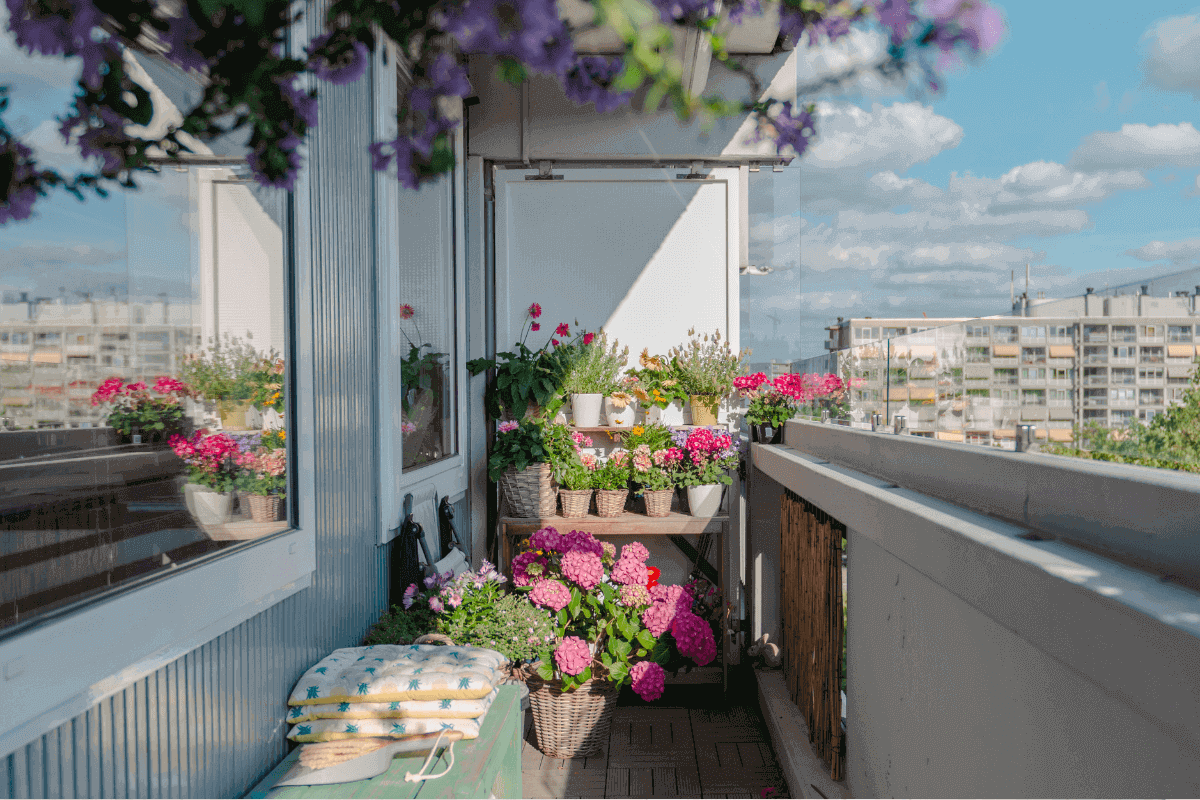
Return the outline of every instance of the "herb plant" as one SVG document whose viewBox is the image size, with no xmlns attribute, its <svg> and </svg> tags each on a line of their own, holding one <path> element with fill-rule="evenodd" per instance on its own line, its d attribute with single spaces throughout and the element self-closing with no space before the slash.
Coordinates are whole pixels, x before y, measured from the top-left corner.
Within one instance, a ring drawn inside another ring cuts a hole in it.
<svg viewBox="0 0 1200 800">
<path fill-rule="evenodd" d="M 421 636 L 436 630 L 436 614 L 427 606 L 411 608 L 407 610 L 398 605 L 393 605 L 391 609 L 383 613 L 378 621 L 371 629 L 363 641 L 363 645 L 402 644 L 409 644 Z"/>
<path fill-rule="evenodd" d="M 602 331 L 598 334 L 584 334 L 581 342 L 572 346 L 572 357 L 563 376 L 562 389 L 563 394 L 609 394 L 618 390 L 620 373 L 627 362 L 629 347 L 619 350 L 619 343 L 615 339 L 609 347 L 606 334 Z"/>
<path fill-rule="evenodd" d="M 693 328 L 689 333 L 689 343 L 671 350 L 672 361 L 678 370 L 686 389 L 690 395 L 721 399 L 730 394 L 746 353 L 734 354 L 728 341 L 722 341 L 720 331 L 697 336 Z"/>
<path fill-rule="evenodd" d="M 208 400 L 224 403 L 234 403 L 248 401 L 255 394 L 256 385 L 250 377 L 256 373 L 261 361 L 259 355 L 250 343 L 227 333 L 221 339 L 211 338 L 209 348 L 188 358 L 180 370 L 180 378 L 190 385 L 197 394 Z"/>
</svg>

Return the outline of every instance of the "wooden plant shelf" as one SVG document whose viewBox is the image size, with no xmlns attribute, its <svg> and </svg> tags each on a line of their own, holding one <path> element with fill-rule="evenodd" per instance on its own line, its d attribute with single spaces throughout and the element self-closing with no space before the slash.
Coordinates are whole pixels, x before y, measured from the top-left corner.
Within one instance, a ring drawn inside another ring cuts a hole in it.
<svg viewBox="0 0 1200 800">
<path fill-rule="evenodd" d="M 728 521 L 728 516 L 697 517 L 673 511 L 667 517 L 650 517 L 644 514 L 626 512 L 616 517 L 601 517 L 593 514 L 585 517 L 570 517 L 556 516 L 541 518 L 501 517 L 500 522 L 508 535 L 525 535 L 548 526 L 561 530 L 582 529 L 597 535 L 668 535 L 714 533 L 721 532 Z"/>
</svg>

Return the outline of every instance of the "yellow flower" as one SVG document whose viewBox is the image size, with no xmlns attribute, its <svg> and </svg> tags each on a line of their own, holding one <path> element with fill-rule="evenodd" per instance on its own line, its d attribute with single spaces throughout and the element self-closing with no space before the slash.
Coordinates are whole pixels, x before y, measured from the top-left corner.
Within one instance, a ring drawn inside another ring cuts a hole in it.
<svg viewBox="0 0 1200 800">
<path fill-rule="evenodd" d="M 664 366 L 661 358 L 657 356 L 650 356 L 648 348 L 644 348 L 639 360 L 642 368 L 658 371 L 662 370 Z"/>
<path fill-rule="evenodd" d="M 626 408 L 632 400 L 632 397 L 628 394 L 621 391 L 611 393 L 610 398 L 616 407 L 622 409 Z"/>
<path fill-rule="evenodd" d="M 644 426 L 637 425 L 633 427 L 632 431 L 632 435 L 636 436 L 640 436 L 644 434 L 645 430 Z"/>
<path fill-rule="evenodd" d="M 633 393 L 640 401 L 648 401 L 649 397 L 648 393 L 641 387 L 636 387 L 633 389 Z"/>
</svg>

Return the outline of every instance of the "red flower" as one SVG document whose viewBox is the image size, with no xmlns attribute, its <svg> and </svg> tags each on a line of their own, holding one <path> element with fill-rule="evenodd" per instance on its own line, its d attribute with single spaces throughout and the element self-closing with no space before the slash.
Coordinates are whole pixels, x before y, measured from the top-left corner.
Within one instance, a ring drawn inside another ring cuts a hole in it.
<svg viewBox="0 0 1200 800">
<path fill-rule="evenodd" d="M 540 330 L 540 323 L 533 322 L 531 326 L 531 331 L 536 332 Z"/>
<path fill-rule="evenodd" d="M 658 585 L 658 580 L 661 574 L 661 571 L 655 567 L 647 565 L 646 569 L 648 570 L 649 578 L 646 588 L 649 589 Z"/>
<path fill-rule="evenodd" d="M 569 335 L 569 326 L 565 323 L 560 323 L 556 329 L 556 334 L 559 336 L 565 337 Z"/>
<path fill-rule="evenodd" d="M 406 320 L 412 318 L 414 315 L 415 311 L 412 305 L 408 304 L 403 304 L 400 308 L 400 317 Z"/>
<path fill-rule="evenodd" d="M 560 345 L 560 341 L 556 339 L 551 339 L 551 344 L 556 347 Z"/>
<path fill-rule="evenodd" d="M 529 307 L 528 312 L 528 316 L 536 320 L 542 313 L 542 308 L 539 304 L 535 302 Z"/>
<path fill-rule="evenodd" d="M 584 333 L 583 340 L 583 345 L 590 345 L 595 337 L 594 333 Z"/>
</svg>

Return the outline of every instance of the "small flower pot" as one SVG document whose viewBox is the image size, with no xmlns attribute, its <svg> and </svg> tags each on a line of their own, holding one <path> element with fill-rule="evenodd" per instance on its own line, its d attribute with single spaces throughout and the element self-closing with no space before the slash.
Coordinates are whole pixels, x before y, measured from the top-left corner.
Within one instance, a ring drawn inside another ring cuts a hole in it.
<svg viewBox="0 0 1200 800">
<path fill-rule="evenodd" d="M 720 484 L 692 486 L 687 487 L 687 495 L 690 514 L 695 517 L 712 517 L 718 514 L 723 495 L 724 485 Z"/>
<path fill-rule="evenodd" d="M 270 522 L 279 521 L 284 518 L 284 498 L 280 495 L 261 495 L 251 494 L 246 497 L 253 522 Z"/>
<path fill-rule="evenodd" d="M 588 516 L 593 490 L 589 489 L 581 490 L 572 490 L 560 489 L 559 494 L 562 504 L 562 516 L 568 518 L 580 518 Z"/>
<path fill-rule="evenodd" d="M 784 426 L 758 425 L 754 425 L 750 427 L 754 442 L 773 444 L 778 444 L 782 442 Z"/>
<path fill-rule="evenodd" d="M 571 394 L 571 400 L 575 427 L 598 427 L 600 423 L 600 418 L 604 395 L 600 393 L 590 393 L 586 394 Z"/>
<path fill-rule="evenodd" d="M 205 525 L 214 525 L 223 524 L 229 521 L 232 514 L 233 500 L 233 493 L 223 492 L 218 492 L 198 484 L 189 483 L 185 485 L 185 503 L 189 511 L 198 523 Z"/>
<path fill-rule="evenodd" d="M 646 515 L 650 517 L 667 517 L 670 513 L 671 505 L 674 489 L 648 490 L 643 490 L 643 494 L 646 511 Z"/>
<path fill-rule="evenodd" d="M 684 405 L 678 401 L 674 401 L 665 408 L 651 405 L 645 409 L 645 419 L 648 424 L 658 423 L 667 426 L 679 426 L 685 424 Z"/>
<path fill-rule="evenodd" d="M 718 407 L 720 399 L 715 395 L 697 395 L 690 398 L 691 406 L 692 424 L 699 426 L 712 426 L 718 423 Z"/>
<path fill-rule="evenodd" d="M 604 398 L 604 408 L 608 426 L 612 427 L 631 428 L 636 417 L 637 401 L 632 401 L 623 407 L 619 407 L 611 398 Z"/>
<path fill-rule="evenodd" d="M 251 408 L 249 403 L 242 402 L 238 403 L 226 401 L 221 401 L 218 405 L 223 430 L 248 430 L 247 415 Z"/>
<path fill-rule="evenodd" d="M 617 517 L 623 513 L 628 495 L 628 489 L 610 490 L 600 489 L 596 491 L 597 512 L 599 517 Z"/>
</svg>

